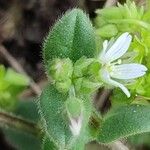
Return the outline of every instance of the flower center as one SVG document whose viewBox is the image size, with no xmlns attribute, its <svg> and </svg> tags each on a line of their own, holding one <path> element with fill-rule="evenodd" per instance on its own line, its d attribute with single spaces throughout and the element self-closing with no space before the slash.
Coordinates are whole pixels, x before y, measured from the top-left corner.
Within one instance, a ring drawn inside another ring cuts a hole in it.
<svg viewBox="0 0 150 150">
<path fill-rule="evenodd" d="M 121 61 L 123 60 L 119 59 L 115 62 L 111 63 L 103 64 L 103 67 L 108 71 L 110 75 L 112 75 L 116 72 L 114 72 L 115 65 L 119 65 L 123 62 Z"/>
</svg>

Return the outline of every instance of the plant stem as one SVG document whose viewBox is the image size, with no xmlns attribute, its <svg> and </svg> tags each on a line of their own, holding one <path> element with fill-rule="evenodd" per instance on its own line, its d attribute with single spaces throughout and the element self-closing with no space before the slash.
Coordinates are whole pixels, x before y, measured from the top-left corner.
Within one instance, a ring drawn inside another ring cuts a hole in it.
<svg viewBox="0 0 150 150">
<path fill-rule="evenodd" d="M 0 114 L 0 126 L 3 127 L 10 127 L 18 130 L 19 129 L 25 132 L 29 132 L 28 133 L 33 135 L 38 136 L 43 132 L 40 131 L 42 131 L 37 124 L 34 123 L 27 120 L 25 120 L 21 118 L 11 114 L 4 112 L 1 111 Z"/>
<path fill-rule="evenodd" d="M 125 23 L 134 25 L 132 24 L 134 24 L 142 27 L 150 31 L 150 24 L 147 23 L 143 21 L 135 19 L 115 19 L 113 20 L 109 20 L 109 23 L 113 23 L 120 24 Z"/>
<path fill-rule="evenodd" d="M 135 99 L 141 99 L 150 100 L 150 97 L 148 97 L 139 95 L 135 97 L 137 98 Z"/>
<path fill-rule="evenodd" d="M 118 0 L 107 0 L 104 6 L 104 7 L 108 7 L 112 6 L 116 4 Z"/>
<path fill-rule="evenodd" d="M 108 147 L 109 147 L 113 150 L 129 150 L 129 148 L 120 141 L 116 141 L 116 142 L 109 144 Z"/>
</svg>

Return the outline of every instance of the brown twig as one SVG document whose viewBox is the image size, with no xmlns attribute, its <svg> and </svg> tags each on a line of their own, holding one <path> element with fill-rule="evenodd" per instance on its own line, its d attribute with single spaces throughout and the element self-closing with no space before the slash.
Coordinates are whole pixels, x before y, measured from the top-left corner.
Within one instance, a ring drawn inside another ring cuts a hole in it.
<svg viewBox="0 0 150 150">
<path fill-rule="evenodd" d="M 5 59 L 6 59 L 13 69 L 17 70 L 16 71 L 29 77 L 30 81 L 30 86 L 34 92 L 35 94 L 39 95 L 41 93 L 41 89 L 40 88 L 33 80 L 33 79 L 30 78 L 29 75 L 28 76 L 26 72 L 23 68 L 18 62 L 7 50 L 3 45 L 0 45 L 0 52 Z"/>
<path fill-rule="evenodd" d="M 105 3 L 104 7 L 108 7 L 112 6 L 116 4 L 118 0 L 107 0 Z"/>
<path fill-rule="evenodd" d="M 85 0 L 79 0 L 78 3 L 79 8 L 84 9 L 82 10 L 86 10 Z"/>
<path fill-rule="evenodd" d="M 129 150 L 129 148 L 120 141 L 115 141 L 117 142 L 114 142 L 108 145 L 109 148 L 110 146 L 111 150 Z"/>
<path fill-rule="evenodd" d="M 108 89 L 103 89 L 100 93 L 99 91 L 97 98 L 96 99 L 98 100 L 95 101 L 96 105 L 96 109 L 98 110 L 102 110 L 103 107 L 105 102 L 106 102 L 106 99 L 107 101 L 112 92 L 112 90 Z M 100 96 L 99 97 L 99 95 L 100 95 Z"/>
</svg>

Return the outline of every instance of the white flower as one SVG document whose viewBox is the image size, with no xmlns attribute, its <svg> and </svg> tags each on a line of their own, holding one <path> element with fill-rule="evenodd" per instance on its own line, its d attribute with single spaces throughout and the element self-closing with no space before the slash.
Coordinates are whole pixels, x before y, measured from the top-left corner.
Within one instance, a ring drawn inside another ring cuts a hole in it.
<svg viewBox="0 0 150 150">
<path fill-rule="evenodd" d="M 80 133 L 81 128 L 82 126 L 82 122 L 83 118 L 81 114 L 78 118 L 70 118 L 70 122 L 71 124 L 69 126 L 71 131 L 74 136 L 78 136 Z"/>
<path fill-rule="evenodd" d="M 126 97 L 130 97 L 130 93 L 126 87 L 122 84 L 120 82 L 126 82 L 133 80 L 135 78 L 137 78 L 143 76 L 147 70 L 147 68 L 143 65 L 135 63 L 125 64 L 121 64 L 122 62 L 121 58 L 127 51 L 132 40 L 132 36 L 128 33 L 123 33 L 112 45 L 112 41 L 108 42 L 106 39 L 103 44 L 103 49 L 99 56 L 99 60 L 102 65 L 102 67 L 100 71 L 100 75 L 103 82 L 109 85 L 116 86 L 114 87 L 118 87 L 128 96 Z M 116 78 L 117 81 L 115 81 Z"/>
</svg>

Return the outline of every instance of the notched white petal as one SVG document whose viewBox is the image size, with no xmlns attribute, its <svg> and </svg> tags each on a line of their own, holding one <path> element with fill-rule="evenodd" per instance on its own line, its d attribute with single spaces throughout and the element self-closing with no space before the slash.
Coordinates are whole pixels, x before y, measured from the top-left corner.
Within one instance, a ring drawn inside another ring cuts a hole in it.
<svg viewBox="0 0 150 150">
<path fill-rule="evenodd" d="M 83 119 L 81 114 L 77 119 L 73 118 L 70 118 L 70 122 L 71 124 L 69 126 L 71 131 L 74 136 L 78 136 L 80 133 L 80 132 L 82 125 L 82 121 Z"/>
<path fill-rule="evenodd" d="M 101 77 L 102 81 L 108 84 L 109 85 L 116 86 L 114 87 L 118 87 L 128 96 L 126 97 L 130 97 L 130 93 L 126 87 L 122 84 L 118 82 L 111 79 L 109 74 L 107 70 L 103 69 L 101 69 L 100 72 Z"/>
<path fill-rule="evenodd" d="M 100 60 L 102 60 L 106 52 L 106 50 L 108 46 L 108 40 L 105 40 L 103 43 L 103 49 L 100 54 L 99 57 Z"/>
<path fill-rule="evenodd" d="M 108 40 L 105 40 L 103 44 L 103 48 L 104 52 L 106 51 L 108 44 Z"/>
<path fill-rule="evenodd" d="M 105 61 L 107 62 L 111 62 L 119 58 L 125 54 L 129 47 L 132 40 L 132 37 L 129 33 L 125 32 L 127 33 L 123 33 L 116 41 L 106 53 L 104 57 Z"/>
<path fill-rule="evenodd" d="M 110 73 L 111 77 L 118 79 L 123 79 L 125 80 L 137 78 L 142 76 L 146 73 L 147 69 L 144 65 L 138 64 L 134 64 L 134 63 L 132 64 L 127 64 L 117 65 L 113 67 L 113 71 Z"/>
</svg>

